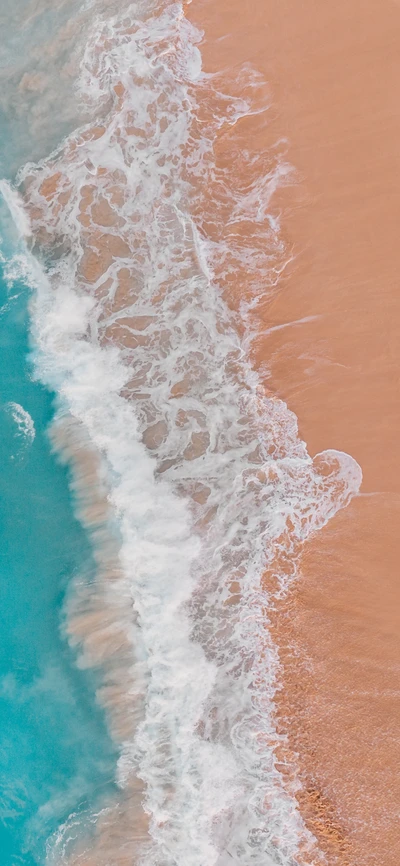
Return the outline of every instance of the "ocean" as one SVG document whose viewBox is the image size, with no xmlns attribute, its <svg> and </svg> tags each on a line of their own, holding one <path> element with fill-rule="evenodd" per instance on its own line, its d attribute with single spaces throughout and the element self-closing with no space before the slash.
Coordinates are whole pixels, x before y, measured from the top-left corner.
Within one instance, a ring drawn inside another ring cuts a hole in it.
<svg viewBox="0 0 400 866">
<path fill-rule="evenodd" d="M 3 237 L 2 248 L 4 258 L 0 275 L 1 431 L 1 561 L 0 596 L 1 618 L 0 655 L 1 804 L 0 809 L 0 848 L 2 865 L 45 863 L 47 841 L 71 813 L 84 813 L 112 792 L 115 773 L 116 751 L 108 735 L 104 717 L 96 701 L 94 677 L 77 668 L 75 656 L 68 646 L 63 627 L 65 598 L 72 580 L 90 581 L 94 568 L 93 556 L 88 538 L 74 515 L 70 494 L 68 470 L 55 457 L 48 434 L 54 413 L 55 395 L 48 391 L 35 379 L 30 346 L 28 307 L 31 295 L 31 287 L 19 279 L 11 280 L 5 275 L 14 250 L 8 239 Z"/>
<path fill-rule="evenodd" d="M 279 217 L 271 208 L 273 192 L 291 176 L 282 148 L 257 154 L 225 147 L 226 135 L 246 118 L 263 116 L 269 109 L 268 84 L 256 68 L 202 72 L 201 33 L 188 19 L 180 3 L 72 3 L 24 5 L 24 26 L 19 25 L 10 6 L 6 23 L 14 37 L 2 51 L 4 259 L 1 330 L 3 486 L 1 613 L 3 622 L 1 663 L 5 863 L 166 866 L 282 866 L 319 861 L 318 845 L 298 809 L 295 787 L 275 758 L 282 740 L 274 724 L 274 699 L 280 660 L 268 628 L 269 612 L 294 581 L 300 547 L 359 492 L 360 466 L 346 453 L 330 450 L 311 458 L 285 403 L 265 388 L 251 360 L 261 301 L 273 295 L 290 254 L 281 236 Z"/>
</svg>

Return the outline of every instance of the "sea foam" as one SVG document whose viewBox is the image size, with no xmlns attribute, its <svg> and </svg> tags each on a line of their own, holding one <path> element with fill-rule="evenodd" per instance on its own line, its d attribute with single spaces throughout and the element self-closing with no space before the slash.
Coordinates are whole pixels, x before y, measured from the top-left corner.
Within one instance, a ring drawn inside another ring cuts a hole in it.
<svg viewBox="0 0 400 866">
<path fill-rule="evenodd" d="M 20 404 L 13 402 L 9 402 L 7 406 L 17 427 L 19 432 L 28 442 L 32 442 L 36 436 L 34 422 L 31 416 Z"/>
</svg>

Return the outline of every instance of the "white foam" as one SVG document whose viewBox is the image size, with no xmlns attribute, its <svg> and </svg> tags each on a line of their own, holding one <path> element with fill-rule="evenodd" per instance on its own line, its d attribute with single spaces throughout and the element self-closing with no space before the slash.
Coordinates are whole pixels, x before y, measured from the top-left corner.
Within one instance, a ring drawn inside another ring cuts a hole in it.
<svg viewBox="0 0 400 866">
<path fill-rule="evenodd" d="M 13 402 L 9 402 L 7 405 L 12 417 L 18 428 L 19 433 L 29 442 L 32 443 L 36 434 L 34 422 L 30 414 L 20 404 Z"/>
<path fill-rule="evenodd" d="M 143 714 L 135 738 L 122 746 L 119 783 L 123 787 L 132 773 L 145 782 L 151 839 L 141 858 L 141 866 L 228 866 L 288 866 L 295 863 L 299 844 L 312 841 L 274 763 L 273 697 L 278 658 L 267 632 L 269 598 L 261 579 L 269 566 L 284 590 L 296 572 L 296 557 L 305 538 L 325 524 L 358 491 L 362 473 L 353 459 L 340 452 L 328 451 L 312 460 L 298 436 L 296 418 L 279 399 L 267 399 L 246 352 L 251 338 L 251 310 L 262 288 L 274 286 L 285 263 L 278 222 L 267 215 L 273 190 L 288 175 L 284 162 L 263 172 L 254 162 L 251 183 L 242 184 L 218 169 L 212 146 L 220 128 L 249 113 L 265 110 L 264 85 L 253 70 L 244 70 L 238 83 L 239 95 L 227 95 L 223 78 L 201 75 L 197 32 L 184 18 L 178 3 L 158 12 L 138 5 L 118 18 L 97 21 L 87 45 L 80 86 L 87 100 L 97 100 L 107 111 L 114 86 L 122 81 L 126 92 L 123 104 L 108 111 L 105 134 L 96 140 L 80 140 L 75 156 L 55 156 L 49 165 L 28 166 L 30 202 L 44 208 L 39 186 L 47 172 L 61 171 L 63 187 L 71 193 L 66 206 L 57 212 L 57 199 L 48 205 L 44 218 L 48 229 L 68 241 L 66 254 L 45 274 L 30 260 L 37 291 L 33 311 L 38 370 L 43 381 L 59 392 L 60 408 L 76 417 L 107 462 L 111 503 L 119 520 L 122 539 L 121 562 L 131 592 L 132 618 L 139 626 L 132 634 L 132 664 L 146 669 Z M 78 219 L 82 192 L 96 177 L 96 190 L 120 218 L 119 228 L 106 230 L 122 236 L 131 249 L 126 259 L 114 259 L 96 284 L 89 285 L 80 274 L 78 261 L 92 239 Z M 242 323 L 231 314 L 219 289 L 231 272 L 252 276 L 252 294 L 242 306 Z M 131 291 L 122 308 L 115 305 L 119 268 L 130 267 Z M 226 231 L 207 241 L 204 232 L 208 196 L 218 225 L 226 223 Z M 235 229 L 245 217 L 256 226 L 245 241 Z M 124 196 L 119 203 L 113 196 L 117 177 Z M 155 427 L 162 435 L 152 440 Z"/>
<path fill-rule="evenodd" d="M 20 235 L 24 238 L 28 238 L 32 232 L 29 217 L 24 206 L 23 200 L 18 191 L 13 188 L 7 180 L 1 178 L 0 183 L 0 192 L 9 209 L 11 216 Z"/>
</svg>

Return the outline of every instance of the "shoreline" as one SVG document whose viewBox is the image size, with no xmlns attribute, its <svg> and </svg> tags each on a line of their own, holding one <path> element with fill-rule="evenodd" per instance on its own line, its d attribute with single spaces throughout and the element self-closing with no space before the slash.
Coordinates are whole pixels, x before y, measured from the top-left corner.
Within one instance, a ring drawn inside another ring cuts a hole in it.
<svg viewBox="0 0 400 866">
<path fill-rule="evenodd" d="M 185 792 L 194 790 L 177 762 L 161 793 L 156 772 L 165 772 L 161 725 L 159 741 L 154 741 L 154 722 L 158 717 L 160 692 L 166 698 L 165 711 L 170 710 L 171 699 L 179 701 L 173 713 L 179 719 L 178 734 L 182 739 L 190 728 L 190 739 L 183 744 L 194 763 L 195 772 L 200 774 L 206 750 L 219 740 L 213 731 L 215 718 L 220 711 L 224 726 L 236 720 L 224 706 L 215 707 L 216 696 L 210 686 L 213 677 L 220 677 L 220 687 L 228 689 L 232 700 L 242 698 L 245 713 L 245 699 L 236 685 L 225 679 L 226 674 L 211 671 L 213 652 L 224 653 L 237 627 L 244 642 L 238 653 L 238 665 L 243 664 L 243 687 L 248 681 L 241 653 L 250 661 L 253 649 L 246 624 L 247 615 L 256 617 L 262 608 L 257 585 L 252 574 L 248 584 L 246 570 L 241 559 L 235 560 L 235 546 L 239 549 L 250 521 L 247 515 L 251 489 L 251 515 L 259 544 L 262 531 L 272 546 L 282 547 L 271 562 L 275 592 L 279 598 L 278 582 L 283 587 L 291 578 L 298 547 L 305 545 L 301 563 L 302 574 L 292 589 L 288 601 L 270 613 L 277 623 L 275 631 L 282 658 L 289 641 L 297 639 L 302 661 L 288 655 L 285 659 L 284 687 L 276 702 L 280 728 L 299 755 L 307 803 L 299 795 L 300 807 L 308 825 L 334 863 L 353 863 L 354 856 L 360 859 L 360 849 L 349 848 L 352 834 L 351 809 L 355 795 L 350 789 L 341 803 L 341 791 L 330 789 L 328 775 L 330 754 L 340 759 L 340 748 L 334 749 L 331 738 L 328 753 L 324 737 L 342 735 L 341 726 L 327 730 L 327 712 L 331 695 L 315 685 L 316 671 L 323 678 L 334 673 L 329 668 L 329 658 L 321 657 L 321 647 L 307 642 L 310 636 L 319 634 L 317 624 L 308 615 L 318 596 L 321 562 L 329 561 L 330 600 L 339 585 L 333 562 L 339 574 L 344 562 L 336 563 L 335 556 L 342 543 L 337 540 L 342 532 L 344 551 L 348 551 L 352 533 L 356 535 L 360 527 L 357 508 L 366 500 L 359 498 L 332 520 L 332 515 L 346 504 L 358 485 L 357 464 L 340 451 L 347 451 L 365 464 L 365 449 L 359 453 L 347 447 L 352 439 L 338 436 L 339 426 L 332 423 L 337 407 L 333 406 L 330 419 L 333 429 L 318 429 L 315 411 L 320 411 L 325 393 L 334 394 L 341 390 L 336 379 L 336 390 L 327 386 L 320 371 L 351 367 L 340 360 L 344 343 L 338 347 L 338 360 L 325 362 L 327 336 L 323 328 L 331 313 L 330 308 L 322 312 L 315 303 L 318 285 L 305 300 L 298 288 L 301 268 L 307 285 L 310 264 L 302 258 L 309 239 L 315 236 L 302 217 L 314 202 L 308 186 L 307 164 L 296 158 L 295 126 L 283 98 L 285 87 L 274 89 L 278 73 L 284 78 L 286 71 L 283 61 L 274 69 L 275 57 L 272 50 L 265 63 L 265 19 L 263 10 L 249 10 L 244 18 L 239 2 L 233 8 L 217 7 L 210 12 L 211 40 L 204 43 L 207 70 L 214 50 L 215 71 L 226 70 L 218 80 L 223 86 L 233 70 L 237 73 L 229 110 L 212 82 L 203 91 L 197 121 L 214 134 L 214 116 L 217 131 L 207 158 L 216 157 L 215 176 L 211 171 L 209 188 L 194 189 L 192 203 L 200 228 L 182 208 L 187 203 L 183 193 L 176 208 L 176 182 L 184 190 L 190 174 L 181 176 L 177 170 L 178 150 L 169 164 L 170 144 L 166 131 L 176 118 L 176 97 L 181 101 L 181 115 L 186 117 L 187 103 L 193 96 L 190 82 L 186 91 L 180 78 L 173 76 L 180 67 L 158 65 L 153 83 L 158 100 L 150 101 L 152 126 L 144 127 L 145 135 L 135 119 L 135 103 L 130 103 L 129 81 L 115 67 L 112 92 L 114 104 L 109 127 L 97 126 L 69 138 L 66 150 L 57 152 L 52 165 L 50 161 L 28 177 L 28 194 L 31 198 L 32 216 L 37 225 L 47 220 L 49 241 L 62 236 L 86 251 L 81 261 L 72 257 L 71 286 L 76 278 L 81 291 L 77 298 L 65 291 L 62 268 L 55 265 L 53 276 L 55 290 L 71 320 L 62 338 L 71 354 L 72 394 L 79 412 L 89 410 L 89 427 L 103 449 L 112 451 L 113 470 L 118 481 L 113 503 L 123 517 L 127 536 L 133 545 L 139 543 L 140 554 L 137 560 L 136 550 L 125 551 L 125 563 L 132 577 L 132 586 L 125 594 L 130 611 L 137 602 L 133 585 L 143 595 L 138 608 L 148 630 L 150 666 L 155 677 L 151 723 L 143 742 L 155 753 L 145 757 L 145 772 L 156 769 L 154 789 L 155 799 L 151 805 L 155 843 L 169 846 L 179 826 L 180 856 L 186 856 L 185 843 L 199 856 L 209 857 L 215 840 L 208 839 L 203 803 L 197 800 L 190 805 L 196 817 L 196 840 L 185 836 L 186 829 L 181 824 Z M 273 838 L 270 846 L 285 849 L 287 814 L 290 820 L 290 845 L 304 848 L 299 859 L 318 855 L 305 850 L 309 840 L 278 786 L 279 773 L 287 773 L 288 756 L 283 754 L 266 780 L 272 786 L 267 795 L 282 808 L 276 827 L 267 830 Z M 156 621 L 154 599 L 162 600 L 159 594 L 167 579 L 167 598 L 158 616 L 165 625 L 165 636 L 177 622 L 186 640 L 190 628 L 181 612 L 192 591 L 191 614 L 198 615 L 199 648 L 188 661 L 181 642 L 161 646 L 157 630 L 150 636 L 149 625 Z M 218 419 L 221 442 L 227 429 L 238 437 L 230 442 L 232 490 L 236 484 L 237 502 L 224 501 L 223 516 L 217 521 L 222 485 L 227 477 L 224 462 L 229 449 L 225 441 L 220 455 L 209 447 L 214 436 L 215 408 L 209 397 L 210 383 L 218 394 L 230 394 L 224 407 L 227 416 Z M 147 147 L 146 158 L 152 160 L 162 142 L 164 162 L 154 161 L 155 176 L 160 183 L 152 200 L 145 185 L 129 188 L 130 200 L 126 195 L 124 170 L 131 165 L 130 136 L 135 138 L 136 155 Z M 211 555 L 204 574 L 195 568 L 195 578 L 188 574 L 187 562 L 195 558 L 199 537 L 206 536 L 210 551 L 221 548 L 221 540 L 232 525 L 239 526 L 238 535 L 233 537 L 219 564 L 223 583 L 217 588 L 213 582 L 214 566 Z M 235 773 L 240 771 L 243 790 L 250 791 L 255 780 L 260 805 L 264 802 L 266 782 L 253 769 L 253 755 L 244 754 L 244 764 L 227 775 L 227 789 L 236 779 Z M 293 375 L 296 359 L 308 361 L 317 341 L 319 363 L 315 365 L 319 399 L 305 395 L 310 379 L 308 365 Z M 264 507 L 267 513 L 285 514 L 287 492 L 296 513 L 280 528 L 255 524 Z M 80 374 L 72 345 L 75 338 L 81 364 L 93 393 L 82 409 L 78 390 L 74 391 Z M 214 271 L 231 308 L 237 312 L 244 309 L 245 319 L 233 323 L 220 298 L 209 293 Z M 311 454 L 334 445 L 339 451 L 317 455 L 313 464 L 297 436 L 296 420 L 278 398 L 282 396 L 300 419 L 300 436 L 311 443 Z M 104 419 L 95 401 L 104 397 L 102 385 L 96 378 L 100 357 L 102 372 L 112 394 L 112 406 Z M 138 52 L 138 70 L 131 73 L 137 94 L 146 100 L 148 92 L 143 86 L 142 61 L 150 44 L 145 41 Z M 235 816 L 235 804 L 221 794 L 220 783 L 217 796 L 214 779 L 207 776 L 206 781 L 218 801 L 215 815 L 230 809 Z M 127 461 L 143 461 L 151 453 L 151 459 L 143 474 L 129 480 L 124 473 Z M 121 427 L 133 433 L 121 441 L 125 450 L 123 458 L 116 445 L 113 424 L 121 411 Z M 265 389 L 256 385 L 243 350 L 251 348 Z M 167 357 L 178 346 L 182 354 L 170 372 L 170 382 L 162 379 Z M 319 702 L 320 725 L 307 729 L 307 715 L 313 699 Z M 162 38 L 176 40 L 177 56 L 182 48 L 179 17 L 170 32 L 168 28 Z M 241 339 L 246 331 L 246 315 L 261 326 L 256 340 L 249 332 L 243 345 Z M 208 634 L 217 615 L 217 628 L 222 634 L 222 645 L 216 649 Z M 178 558 L 181 585 L 172 567 L 165 572 L 165 553 Z M 241 62 L 251 58 L 261 73 L 240 75 Z M 182 698 L 173 690 L 173 666 L 180 665 Z M 121 393 L 132 400 L 140 423 L 136 432 L 133 410 L 122 407 Z M 124 157 L 116 169 L 112 159 L 107 163 L 107 149 L 110 145 Z M 154 579 L 154 564 L 161 583 L 153 588 L 151 598 L 144 597 L 144 586 L 150 588 L 149 579 Z M 125 32 L 122 25 L 117 33 L 121 46 L 138 32 L 134 28 Z M 174 84 L 179 80 L 179 88 L 165 108 L 165 96 L 171 81 L 171 71 Z M 183 721 L 179 714 L 187 705 L 188 693 L 191 701 L 188 727 L 179 727 Z M 268 275 L 265 301 L 254 310 L 252 306 Z M 240 103 L 244 93 L 255 98 L 254 110 L 244 110 Z M 204 692 L 202 710 L 200 697 L 192 692 L 195 674 L 199 678 Z M 227 182 L 219 198 L 221 177 L 232 166 L 232 186 Z M 137 483 L 144 484 L 144 501 L 132 501 Z M 154 380 L 146 367 L 150 351 L 155 351 Z M 308 653 L 313 673 L 307 678 L 301 666 Z M 166 669 L 163 674 L 151 660 L 161 653 Z M 187 155 L 185 133 L 173 125 L 173 135 L 182 134 L 182 150 Z M 154 524 L 163 534 L 158 550 L 154 544 Z M 158 286 L 150 286 L 156 264 L 161 273 Z M 297 627 L 295 636 L 283 621 L 288 614 Z M 339 620 L 343 610 L 330 604 L 327 611 Z M 172 114 L 154 120 L 155 105 Z M 262 663 L 255 664 L 257 687 L 262 682 Z M 248 151 L 254 158 L 241 160 L 241 149 L 251 141 Z M 233 212 L 230 234 L 219 230 Z M 130 378 L 122 373 L 121 359 L 132 366 Z M 111 639 L 111 650 L 123 655 L 120 641 Z M 148 395 L 155 381 L 160 405 Z M 274 664 L 271 655 L 264 667 L 271 678 Z M 366 474 L 366 486 L 379 476 L 379 471 Z M 237 13 L 237 31 L 228 24 L 235 9 Z M 103 35 L 96 48 L 106 51 L 109 44 Z M 165 234 L 156 235 L 155 211 Z M 217 590 L 220 594 L 216 615 L 211 602 Z M 351 600 L 344 598 L 348 587 L 343 584 L 343 607 L 348 609 Z M 196 69 L 196 58 L 194 53 L 184 61 Z M 320 620 L 325 614 L 326 594 L 322 594 Z M 299 663 L 302 680 L 300 707 L 298 701 Z M 122 686 L 112 692 L 112 699 L 124 696 Z M 149 226 L 154 230 L 153 244 L 147 247 Z M 161 261 L 153 260 L 152 251 L 158 251 L 157 242 L 161 250 Z M 215 364 L 205 376 L 204 358 Z M 313 529 L 318 531 L 314 541 L 303 540 Z M 96 350 L 93 359 L 88 351 L 91 336 Z M 169 808 L 174 810 L 168 825 L 163 812 Z M 170 173 L 164 186 L 165 175 L 158 170 L 166 165 Z M 78 862 L 91 863 L 87 855 L 79 854 Z M 273 503 L 265 491 L 270 484 L 273 489 Z M 104 649 L 94 640 L 94 651 L 101 654 Z M 143 302 L 139 297 L 150 287 L 152 291 Z M 286 716 L 296 719 L 296 726 L 286 724 Z M 192 516 L 196 517 L 193 538 L 190 534 Z M 181 504 L 186 496 L 193 514 Z M 278 12 L 271 7 L 270 26 Z M 204 332 L 196 328 L 196 321 L 206 325 Z M 330 544 L 329 555 L 325 561 L 324 546 Z M 93 622 L 89 619 L 82 626 L 91 630 Z M 291 473 L 290 461 L 301 466 Z M 268 474 L 258 467 L 264 462 L 268 467 Z M 196 580 L 204 580 L 204 587 L 196 588 Z M 249 727 L 245 736 L 253 735 L 256 728 Z M 279 473 L 273 465 L 272 454 L 276 457 Z M 244 488 L 237 491 L 239 474 Z M 193 292 L 190 296 L 184 287 L 189 283 Z M 340 720 L 341 705 L 339 701 L 336 721 Z M 58 325 L 57 311 L 54 304 L 54 322 Z M 268 750 L 264 762 L 273 761 Z M 240 404 L 242 417 L 234 415 Z M 231 661 L 229 657 L 224 663 L 230 671 Z M 222 356 L 214 361 L 217 347 Z M 172 614 L 171 621 L 166 614 L 165 605 Z M 370 584 L 371 592 L 375 586 L 372 574 Z M 283 17 L 283 30 L 290 19 Z M 143 204 L 143 213 L 133 210 Z M 193 318 L 188 324 L 190 304 Z M 173 514 L 177 516 L 178 530 L 174 524 Z M 361 607 L 353 613 L 361 618 Z M 344 779 L 343 762 L 338 765 Z M 266 86 L 266 77 L 275 83 Z M 228 764 L 226 760 L 221 766 L 221 773 Z M 124 812 L 123 822 L 131 823 Z M 146 271 L 146 255 L 151 265 Z M 182 333 L 187 341 L 182 349 Z M 202 640 L 206 652 L 199 651 Z M 176 283 L 170 276 L 176 270 Z M 259 429 L 259 422 L 265 423 L 265 429 Z M 269 717 L 261 720 L 268 727 Z M 358 567 L 363 572 L 362 556 Z M 304 499 L 309 507 L 303 512 Z M 252 724 L 261 723 L 256 716 Z M 171 238 L 177 246 L 171 249 Z M 354 664 L 359 661 L 355 651 Z M 100 317 L 96 305 L 102 308 Z M 143 517 L 145 526 L 141 536 Z"/>
<path fill-rule="evenodd" d="M 148 671 L 146 722 L 140 726 L 139 742 L 126 742 L 129 774 L 129 752 L 143 763 L 139 774 L 147 783 L 145 807 L 150 819 L 153 844 L 171 849 L 171 836 L 183 861 L 203 862 L 224 852 L 246 849 L 253 858 L 253 833 L 261 852 L 287 857 L 315 848 L 274 765 L 269 700 L 262 669 L 274 685 L 274 651 L 265 640 L 260 583 L 264 553 L 256 526 L 274 541 L 281 526 L 274 527 L 271 497 L 285 510 L 307 498 L 315 504 L 315 520 L 322 522 L 348 498 L 359 480 L 329 454 L 324 481 L 298 441 L 293 417 L 279 401 L 271 401 L 269 441 L 265 430 L 259 431 L 260 418 L 267 410 L 264 392 L 258 391 L 238 335 L 246 324 L 232 318 L 210 276 L 206 245 L 186 207 L 186 129 L 182 129 L 175 98 L 182 100 L 187 123 L 196 129 L 196 116 L 187 111 L 195 99 L 190 70 L 197 59 L 180 35 L 198 40 L 172 6 L 161 23 L 178 46 L 177 71 L 188 62 L 187 84 L 184 89 L 174 66 L 156 64 L 146 145 L 162 195 L 166 186 L 166 203 L 146 184 L 128 198 L 121 182 L 131 162 L 130 137 L 135 137 L 138 163 L 144 144 L 133 118 L 135 109 L 126 73 L 122 80 L 114 52 L 113 107 L 105 125 L 79 131 L 48 161 L 25 171 L 25 191 L 34 228 L 44 246 L 65 236 L 67 250 L 75 240 L 78 256 L 71 255 L 70 287 L 65 281 L 65 266 L 55 263 L 37 322 L 46 374 L 64 380 L 66 401 L 111 463 L 115 489 L 110 497 L 124 528 L 124 566 L 131 581 L 131 610 L 136 609 L 145 635 L 144 661 Z M 264 110 L 266 93 L 262 78 L 251 74 L 238 82 L 239 92 L 244 84 L 247 98 L 224 95 L 204 78 L 200 114 L 209 127 L 208 156 L 213 161 L 214 136 L 248 112 L 255 92 L 256 110 Z M 244 226 L 248 209 L 255 228 L 257 261 L 259 271 L 283 254 L 274 224 L 256 226 L 254 210 L 243 189 Z M 163 111 L 173 72 L 173 84 L 169 122 L 179 135 L 171 156 L 168 126 L 154 118 L 153 103 Z M 171 711 L 179 743 L 170 778 L 164 730 Z M 155 375 L 164 384 L 155 406 L 152 402 L 152 377 L 146 369 L 150 349 L 155 355 Z M 196 216 L 207 224 L 208 200 L 194 183 Z M 126 161 L 113 171 L 105 167 L 116 138 Z M 270 158 L 270 186 L 277 184 L 281 168 L 280 153 Z M 124 862 L 126 844 L 111 835 L 114 860 Z M 163 372 L 170 346 L 178 354 L 167 378 Z M 159 171 L 160 132 L 169 176 Z M 195 825 L 181 825 L 188 798 Z M 155 241 L 148 249 L 148 213 L 154 225 Z M 170 267 L 154 261 L 159 243 Z M 229 185 L 226 201 L 217 199 L 217 207 L 232 209 Z M 78 850 L 76 862 L 91 863 L 90 855 Z M 176 218 L 176 193 L 183 195 L 179 222 Z M 126 23 L 115 35 L 125 45 Z M 269 190 L 260 190 L 264 207 L 268 206 Z M 207 769 L 213 753 L 219 771 Z M 195 562 L 202 540 L 204 561 Z M 100 414 L 105 391 L 110 405 Z M 131 820 L 127 822 L 126 839 L 132 840 Z M 244 248 L 241 243 L 233 261 L 237 264 Z M 192 772 L 203 781 L 193 789 Z M 273 452 L 283 465 L 275 471 Z M 260 179 L 259 166 L 255 166 L 254 184 Z M 248 626 L 256 614 L 257 631 Z M 293 542 L 284 530 L 287 547 Z M 257 468 L 266 460 L 267 472 Z M 143 93 L 149 100 L 146 78 Z M 291 454 L 297 467 L 291 472 Z"/>
</svg>

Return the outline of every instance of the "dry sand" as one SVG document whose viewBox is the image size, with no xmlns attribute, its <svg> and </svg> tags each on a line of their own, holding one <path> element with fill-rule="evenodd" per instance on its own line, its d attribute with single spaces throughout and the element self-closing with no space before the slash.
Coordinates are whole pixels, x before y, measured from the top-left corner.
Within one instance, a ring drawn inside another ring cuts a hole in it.
<svg viewBox="0 0 400 866">
<path fill-rule="evenodd" d="M 283 688 L 278 700 L 279 725 L 288 732 L 290 746 L 298 761 L 305 792 L 298 797 L 309 825 L 317 833 L 330 863 L 358 866 L 397 866 L 400 861 L 400 782 L 398 771 L 400 756 L 400 530 L 400 455 L 397 436 L 400 426 L 400 244 L 398 239 L 400 208 L 400 5 L 390 0 L 342 0 L 329 4 L 314 0 L 268 0 L 263 4 L 238 0 L 199 0 L 189 8 L 189 16 L 206 31 L 202 50 L 206 70 L 233 69 L 249 61 L 264 73 L 271 85 L 272 109 L 265 115 L 243 120 L 225 136 L 225 154 L 247 141 L 252 151 L 268 149 L 280 139 L 288 139 L 287 158 L 297 171 L 297 183 L 286 187 L 272 200 L 276 212 L 281 211 L 283 237 L 294 256 L 272 301 L 267 296 L 261 313 L 267 329 L 311 316 L 313 321 L 278 329 L 260 337 L 255 353 L 258 366 L 271 372 L 267 387 L 286 400 L 298 417 L 300 433 L 312 454 L 329 447 L 346 451 L 358 460 L 364 473 L 363 493 L 304 549 L 300 578 L 284 608 L 276 613 L 275 627 L 284 663 Z"/>
</svg>

